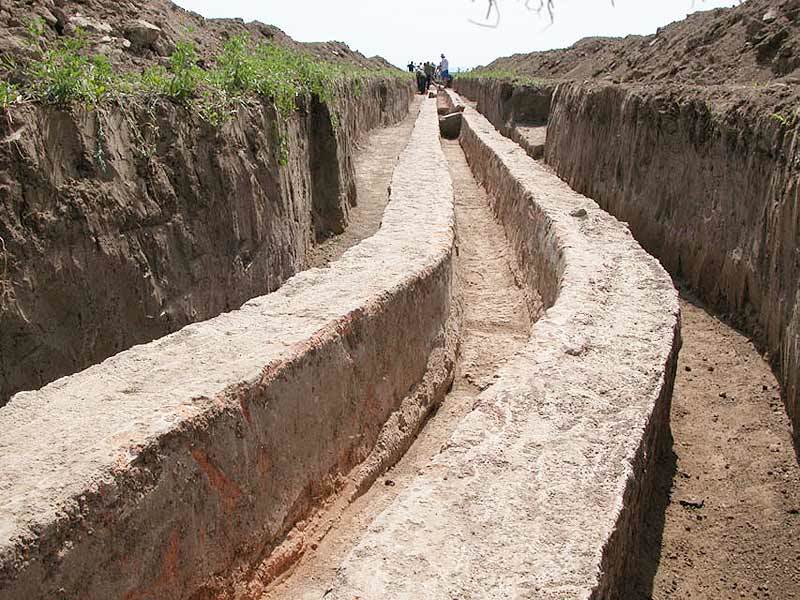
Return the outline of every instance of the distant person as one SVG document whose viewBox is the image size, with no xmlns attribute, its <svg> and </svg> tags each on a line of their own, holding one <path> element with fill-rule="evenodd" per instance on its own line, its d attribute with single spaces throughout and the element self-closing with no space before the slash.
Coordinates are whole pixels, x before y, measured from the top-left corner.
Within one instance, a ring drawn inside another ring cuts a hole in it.
<svg viewBox="0 0 800 600">
<path fill-rule="evenodd" d="M 441 61 L 439 65 L 440 74 L 442 79 L 445 84 L 449 83 L 450 76 L 449 73 L 449 62 L 445 55 L 441 53 Z"/>
<path fill-rule="evenodd" d="M 425 89 L 425 85 L 426 77 L 423 68 L 422 63 L 418 63 L 420 64 L 416 68 L 416 78 L 418 93 L 423 94 L 427 91 Z"/>
<path fill-rule="evenodd" d="M 415 66 L 413 61 L 410 61 L 408 65 L 407 66 L 408 70 L 410 73 L 414 73 L 415 69 Z"/>
<path fill-rule="evenodd" d="M 424 66 L 424 71 L 426 78 L 426 92 L 429 91 L 432 81 L 435 70 L 435 65 L 431 62 L 427 61 Z"/>
</svg>

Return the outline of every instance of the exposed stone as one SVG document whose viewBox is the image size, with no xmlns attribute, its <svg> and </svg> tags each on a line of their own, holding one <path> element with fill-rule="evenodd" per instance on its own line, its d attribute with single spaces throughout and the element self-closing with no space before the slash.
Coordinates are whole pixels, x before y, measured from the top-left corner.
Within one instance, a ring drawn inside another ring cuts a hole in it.
<svg viewBox="0 0 800 600">
<path fill-rule="evenodd" d="M 459 111 L 445 116 L 439 117 L 439 127 L 441 136 L 447 139 L 457 139 L 460 133 L 462 121 L 462 115 Z"/>
<path fill-rule="evenodd" d="M 155 25 L 142 19 L 138 19 L 125 27 L 125 38 L 130 41 L 131 47 L 135 49 L 152 48 L 163 34 L 163 31 Z"/>
<path fill-rule="evenodd" d="M 69 26 L 71 30 L 80 29 L 91 33 L 108 34 L 112 33 L 112 27 L 107 23 L 77 14 L 69 18 Z"/>
</svg>

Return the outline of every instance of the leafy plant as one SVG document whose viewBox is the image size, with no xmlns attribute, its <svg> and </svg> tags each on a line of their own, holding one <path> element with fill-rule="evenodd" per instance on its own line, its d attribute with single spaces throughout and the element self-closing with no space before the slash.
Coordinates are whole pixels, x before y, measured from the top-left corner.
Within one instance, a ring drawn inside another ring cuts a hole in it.
<svg viewBox="0 0 800 600">
<path fill-rule="evenodd" d="M 14 85 L 5 81 L 0 81 L 0 110 L 4 110 L 6 109 L 17 101 L 19 97 L 19 93 Z"/>
<path fill-rule="evenodd" d="M 338 127 L 337 98 L 345 93 L 356 95 L 363 93 L 367 79 L 411 77 L 408 73 L 392 69 L 380 70 L 338 64 L 319 59 L 309 54 L 272 44 L 256 44 L 245 34 L 232 37 L 211 61 L 212 67 L 207 69 L 198 66 L 198 55 L 192 42 L 179 41 L 165 66 L 152 66 L 140 72 L 117 73 L 105 56 L 92 53 L 85 36 L 81 31 L 49 43 L 44 37 L 45 25 L 40 18 L 29 23 L 29 43 L 41 57 L 4 70 L 17 73 L 23 83 L 17 86 L 0 81 L 0 110 L 17 101 L 30 101 L 67 106 L 75 101 L 94 106 L 110 97 L 117 99 L 127 96 L 142 96 L 150 99 L 151 105 L 158 98 L 166 98 L 194 109 L 201 118 L 217 127 L 231 118 L 241 105 L 258 98 L 267 98 L 273 103 L 281 119 L 285 119 L 297 109 L 299 100 L 315 97 L 328 105 L 333 126 Z M 279 161 L 284 165 L 288 159 L 288 145 L 279 128 L 277 133 Z M 105 170 L 105 158 L 99 145 L 96 161 Z"/>
<path fill-rule="evenodd" d="M 81 101 L 91 104 L 95 104 L 110 91 L 113 81 L 113 71 L 110 63 L 104 55 L 85 56 L 85 52 L 87 45 L 83 34 L 79 31 L 76 36 L 62 38 L 44 50 L 42 58 L 31 62 L 28 66 L 26 75 L 30 83 L 29 94 L 34 98 L 50 103 L 64 105 L 74 101 Z"/>
<path fill-rule="evenodd" d="M 175 50 L 169 58 L 169 73 L 166 86 L 166 95 L 180 102 L 185 102 L 196 95 L 198 87 L 203 77 L 203 72 L 197 65 L 197 55 L 193 43 L 184 41 L 176 44 Z"/>
</svg>

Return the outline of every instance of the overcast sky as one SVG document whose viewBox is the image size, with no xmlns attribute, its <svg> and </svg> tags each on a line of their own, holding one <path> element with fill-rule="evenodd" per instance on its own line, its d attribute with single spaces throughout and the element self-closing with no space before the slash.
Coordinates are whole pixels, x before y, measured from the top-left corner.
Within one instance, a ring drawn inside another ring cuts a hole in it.
<svg viewBox="0 0 800 600">
<path fill-rule="evenodd" d="M 469 18 L 481 19 L 487 0 L 296 0 L 176 0 L 179 5 L 208 17 L 239 17 L 246 21 L 257 20 L 277 26 L 298 41 L 341 40 L 368 56 L 379 54 L 401 67 L 410 61 L 432 60 L 444 52 L 449 56 L 451 68 L 470 68 L 513 53 L 565 47 L 586 36 L 617 36 L 653 33 L 658 27 L 683 18 L 690 12 L 734 5 L 734 0 L 618 0 L 612 8 L 610 0 L 556 0 L 557 11 L 553 25 L 547 16 L 525 10 L 522 0 L 500 0 L 502 19 L 497 29 L 480 28 L 470 23 Z"/>
</svg>

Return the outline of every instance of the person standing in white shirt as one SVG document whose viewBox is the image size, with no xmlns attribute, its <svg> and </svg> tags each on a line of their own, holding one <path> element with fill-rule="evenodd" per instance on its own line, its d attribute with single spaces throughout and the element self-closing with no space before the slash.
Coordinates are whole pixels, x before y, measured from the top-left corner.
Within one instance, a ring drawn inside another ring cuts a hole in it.
<svg viewBox="0 0 800 600">
<path fill-rule="evenodd" d="M 445 55 L 441 53 L 441 61 L 439 65 L 439 69 L 442 80 L 446 83 L 450 82 L 449 81 L 449 62 Z"/>
</svg>

